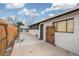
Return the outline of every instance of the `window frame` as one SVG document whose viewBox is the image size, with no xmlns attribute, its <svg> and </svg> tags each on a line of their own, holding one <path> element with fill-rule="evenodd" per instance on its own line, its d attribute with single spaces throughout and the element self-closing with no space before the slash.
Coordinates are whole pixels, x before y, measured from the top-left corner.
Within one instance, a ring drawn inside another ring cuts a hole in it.
<svg viewBox="0 0 79 59">
<path fill-rule="evenodd" d="M 55 27 L 55 30 L 57 27 L 57 31 L 56 29 L 55 32 L 59 32 L 66 33 L 74 33 L 74 18 L 68 18 L 70 19 L 62 20 L 54 22 L 53 23 Z M 63 22 L 61 21 L 66 21 L 66 31 L 59 31 L 58 30 L 58 22 Z M 67 31 L 67 29 L 68 23 L 67 25 L 68 20 L 73 20 L 73 32 L 71 32 Z M 56 27 L 55 25 L 56 22 Z"/>
</svg>

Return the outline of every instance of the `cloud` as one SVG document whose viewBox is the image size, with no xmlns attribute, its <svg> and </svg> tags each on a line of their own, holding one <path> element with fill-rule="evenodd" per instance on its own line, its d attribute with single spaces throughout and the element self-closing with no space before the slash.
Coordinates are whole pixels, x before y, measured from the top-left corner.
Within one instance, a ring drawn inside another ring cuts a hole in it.
<svg viewBox="0 0 79 59">
<path fill-rule="evenodd" d="M 46 11 L 41 11 L 41 14 L 44 14 L 45 12 Z"/>
<path fill-rule="evenodd" d="M 25 8 L 24 8 L 18 12 L 18 14 L 23 15 L 29 15 L 29 10 Z"/>
<path fill-rule="evenodd" d="M 63 9 L 63 10 L 72 8 L 77 7 L 77 3 L 75 4 L 70 4 L 67 3 L 63 4 L 58 4 L 56 5 L 52 4 L 54 5 L 50 8 L 56 10 Z"/>
<path fill-rule="evenodd" d="M 39 15 L 39 14 L 36 9 L 29 9 L 25 8 L 23 9 L 18 12 L 18 14 L 28 16 L 33 18 Z"/>
<path fill-rule="evenodd" d="M 47 16 L 51 17 L 55 15 L 56 14 L 50 14 Z"/>
<path fill-rule="evenodd" d="M 24 4 L 20 3 L 7 3 L 5 8 L 9 9 L 13 9 L 20 8 L 24 7 Z"/>
<path fill-rule="evenodd" d="M 79 3 L 79 0 L 52 0 L 52 2 L 54 5 L 58 5 L 69 4 L 74 4 Z"/>
<path fill-rule="evenodd" d="M 41 14 L 45 14 L 43 13 L 55 10 L 59 10 L 62 9 L 60 10 L 65 10 L 77 7 L 77 3 L 72 4 L 70 3 L 71 4 L 66 3 L 62 4 L 64 3 L 57 3 L 59 4 L 53 3 L 52 3 L 51 7 L 44 9 L 46 10 L 41 11 Z"/>
<path fill-rule="evenodd" d="M 30 11 L 37 12 L 37 10 L 35 9 L 33 9 Z"/>
</svg>

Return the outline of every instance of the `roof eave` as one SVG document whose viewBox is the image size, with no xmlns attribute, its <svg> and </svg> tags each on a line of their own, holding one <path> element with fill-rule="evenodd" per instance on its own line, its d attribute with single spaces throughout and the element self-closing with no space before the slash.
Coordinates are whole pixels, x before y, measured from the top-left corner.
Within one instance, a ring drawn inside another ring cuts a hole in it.
<svg viewBox="0 0 79 59">
<path fill-rule="evenodd" d="M 30 25 L 29 27 L 42 23 L 55 18 L 66 14 L 79 10 L 79 7 L 72 10 L 68 11 L 67 11 L 63 13 L 58 14 L 52 17 L 47 18 L 47 19 L 34 24 Z"/>
</svg>

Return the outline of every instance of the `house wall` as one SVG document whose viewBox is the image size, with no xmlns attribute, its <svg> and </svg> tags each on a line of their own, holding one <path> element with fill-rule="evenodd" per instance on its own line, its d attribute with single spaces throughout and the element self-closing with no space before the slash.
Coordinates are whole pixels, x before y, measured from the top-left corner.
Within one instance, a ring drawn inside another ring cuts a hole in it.
<svg viewBox="0 0 79 59">
<path fill-rule="evenodd" d="M 58 46 L 69 51 L 74 53 L 78 55 L 79 55 L 79 11 L 74 11 L 76 12 L 69 13 L 67 14 L 53 19 L 42 23 L 40 23 L 39 28 L 39 30 L 29 30 L 30 33 L 35 36 L 37 33 L 39 38 L 40 38 L 40 25 L 43 24 L 44 24 L 44 28 L 43 32 L 45 33 L 43 33 L 44 39 L 43 39 L 45 42 L 46 38 L 46 27 L 52 25 L 52 23 L 58 21 L 67 19 L 72 18 L 74 18 L 74 33 L 69 33 L 59 32 L 55 32 L 55 42 L 56 46 Z"/>
<path fill-rule="evenodd" d="M 31 35 L 36 36 L 37 33 L 39 40 L 40 38 L 40 30 L 34 29 L 30 29 L 29 32 Z"/>
<path fill-rule="evenodd" d="M 53 22 L 67 19 L 72 18 L 74 18 L 74 33 L 69 33 L 59 32 L 55 32 L 55 44 L 60 47 L 67 50 L 77 54 L 79 55 L 79 11 L 75 11 L 75 12 L 70 13 L 56 18 L 48 21 L 47 22 L 43 22 L 44 26 L 44 42 L 46 39 L 46 27 L 50 25 L 52 25 Z"/>
<path fill-rule="evenodd" d="M 28 32 L 29 31 L 29 27 L 25 25 L 23 26 L 24 25 L 20 26 L 20 32 Z"/>
</svg>

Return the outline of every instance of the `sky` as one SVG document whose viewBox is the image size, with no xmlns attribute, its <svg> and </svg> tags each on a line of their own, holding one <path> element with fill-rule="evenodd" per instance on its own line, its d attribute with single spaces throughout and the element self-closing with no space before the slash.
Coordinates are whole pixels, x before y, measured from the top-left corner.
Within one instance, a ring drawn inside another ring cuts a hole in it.
<svg viewBox="0 0 79 59">
<path fill-rule="evenodd" d="M 8 17 L 17 17 L 17 21 L 28 22 L 26 23 L 33 24 L 37 22 L 45 20 L 45 18 L 51 17 L 59 13 L 61 13 L 67 11 L 69 9 L 74 8 L 79 6 L 79 3 L 66 3 L 60 4 L 56 3 L 58 4 L 52 3 L 0 3 L 0 18 L 2 18 L 6 20 L 7 20 Z"/>
</svg>

